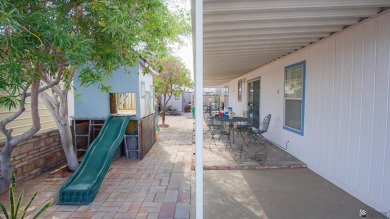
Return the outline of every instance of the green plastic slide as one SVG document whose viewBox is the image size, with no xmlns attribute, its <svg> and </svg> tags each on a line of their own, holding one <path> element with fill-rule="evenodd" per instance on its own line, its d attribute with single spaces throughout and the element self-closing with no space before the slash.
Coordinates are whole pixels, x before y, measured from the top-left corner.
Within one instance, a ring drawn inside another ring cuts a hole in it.
<svg viewBox="0 0 390 219">
<path fill-rule="evenodd" d="M 58 204 L 63 205 L 78 205 L 89 204 L 93 201 L 108 170 L 115 152 L 122 141 L 124 137 L 124 133 L 130 118 L 129 116 L 110 116 L 104 124 L 97 138 L 93 141 L 83 159 L 78 169 L 62 187 L 61 186 L 59 197 Z"/>
</svg>

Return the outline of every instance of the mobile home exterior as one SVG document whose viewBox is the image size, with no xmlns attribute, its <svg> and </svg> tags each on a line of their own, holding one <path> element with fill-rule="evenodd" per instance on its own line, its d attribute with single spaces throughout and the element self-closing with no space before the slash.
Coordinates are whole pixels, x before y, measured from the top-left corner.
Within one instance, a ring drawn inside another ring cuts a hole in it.
<svg viewBox="0 0 390 219">
<path fill-rule="evenodd" d="M 267 114 L 272 114 L 272 120 L 268 131 L 265 135 L 269 140 L 284 148 L 290 153 L 305 162 L 309 168 L 328 180 L 379 211 L 384 212 L 390 212 L 390 76 L 390 10 L 380 15 L 362 22 L 324 39 L 245 74 L 222 85 L 229 88 L 229 103 L 235 110 L 236 114 L 240 115 L 248 109 L 248 86 L 251 81 L 260 80 L 259 102 L 260 108 L 259 116 L 260 120 Z M 301 91 L 302 95 L 299 103 L 294 106 L 299 108 L 300 124 L 296 128 L 290 129 L 287 120 L 289 111 L 294 109 L 288 101 L 290 69 L 300 64 Z M 239 81 L 243 82 L 243 98 L 240 102 L 237 97 L 237 85 Z"/>
</svg>

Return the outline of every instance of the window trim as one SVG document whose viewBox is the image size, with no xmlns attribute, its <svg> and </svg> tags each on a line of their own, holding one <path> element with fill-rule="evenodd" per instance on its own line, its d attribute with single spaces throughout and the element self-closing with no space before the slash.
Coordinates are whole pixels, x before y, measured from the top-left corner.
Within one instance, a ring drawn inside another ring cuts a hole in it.
<svg viewBox="0 0 390 219">
<path fill-rule="evenodd" d="M 283 129 L 294 133 L 299 135 L 304 136 L 304 125 L 305 105 L 305 99 L 306 81 L 306 60 L 284 67 L 284 78 L 283 97 Z M 303 64 L 302 79 L 302 96 L 301 101 L 302 99 L 301 106 L 301 130 L 299 130 L 289 127 L 285 125 L 285 114 L 286 108 L 285 110 L 286 100 L 285 92 L 286 80 L 286 75 L 287 69 L 298 66 Z"/>
</svg>

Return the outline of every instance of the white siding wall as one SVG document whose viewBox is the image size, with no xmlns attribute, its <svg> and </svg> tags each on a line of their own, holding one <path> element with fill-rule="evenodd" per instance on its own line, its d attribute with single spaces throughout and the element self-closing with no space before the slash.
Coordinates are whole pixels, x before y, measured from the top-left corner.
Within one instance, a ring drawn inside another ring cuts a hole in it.
<svg viewBox="0 0 390 219">
<path fill-rule="evenodd" d="M 31 128 L 32 122 L 31 117 L 30 98 L 26 98 L 26 110 L 16 119 L 12 122 L 7 125 L 7 128 L 11 128 L 14 130 L 12 134 L 15 136 L 24 132 L 30 128 Z M 41 128 L 39 132 L 40 133 L 57 128 L 57 127 L 52 116 L 50 112 L 46 107 L 42 100 L 39 97 L 39 112 L 41 124 Z M 17 110 L 12 108 L 10 112 L 7 108 L 0 108 L 0 120 L 4 120 L 3 119 L 8 117 L 15 112 Z M 1 131 L 0 134 L 0 141 L 5 141 L 5 137 Z"/>
<path fill-rule="evenodd" d="M 178 110 L 176 111 L 182 112 L 184 110 L 183 99 L 183 95 L 180 95 L 178 100 L 176 100 L 174 95 L 173 94 L 171 98 L 168 102 L 167 104 L 167 108 L 168 106 L 172 106 L 172 108 Z M 161 99 L 163 102 L 164 100 L 164 98 L 162 94 Z M 167 98 L 168 100 L 168 97 Z"/>
<path fill-rule="evenodd" d="M 306 163 L 308 167 L 369 205 L 381 211 L 390 211 L 390 84 L 390 11 L 377 17 L 352 27 L 327 39 L 268 64 L 228 83 L 229 89 L 229 103 L 237 113 L 241 113 L 239 108 L 246 109 L 247 99 L 247 85 L 244 86 L 243 101 L 237 103 L 237 80 L 242 79 L 248 80 L 261 76 L 261 119 L 270 112 L 272 116 L 271 123 L 266 137 L 280 145 L 285 146 L 288 140 L 288 152 L 294 155 Z M 284 67 L 298 62 L 306 60 L 306 74 L 305 135 L 301 136 L 283 129 L 283 105 Z"/>
</svg>

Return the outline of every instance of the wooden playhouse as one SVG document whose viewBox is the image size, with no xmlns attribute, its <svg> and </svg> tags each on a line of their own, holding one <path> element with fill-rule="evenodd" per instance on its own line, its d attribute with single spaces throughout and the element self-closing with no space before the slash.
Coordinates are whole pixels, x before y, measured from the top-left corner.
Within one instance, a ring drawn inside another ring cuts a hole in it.
<svg viewBox="0 0 390 219">
<path fill-rule="evenodd" d="M 125 155 L 129 159 L 142 159 L 152 147 L 156 141 L 156 122 L 154 96 L 153 78 L 152 74 L 158 74 L 151 67 L 147 68 L 147 64 L 144 60 L 139 60 L 135 66 L 124 66 L 119 68 L 113 72 L 111 77 L 105 83 L 111 86 L 112 90 L 108 93 L 100 91 L 97 85 L 81 86 L 80 81 L 77 80 L 79 72 L 76 72 L 75 79 L 73 83 L 74 87 L 73 98 L 71 97 L 74 101 L 69 101 L 69 115 L 72 121 L 74 137 L 74 144 L 78 152 L 86 149 L 77 148 L 77 139 L 86 137 L 88 146 L 97 135 L 107 117 L 111 115 L 130 115 L 131 119 L 127 126 L 122 147 L 119 147 L 116 156 Z M 77 124 L 88 122 L 88 130 L 80 134 L 81 130 L 77 130 Z M 143 72 L 148 69 L 147 73 Z"/>
</svg>

